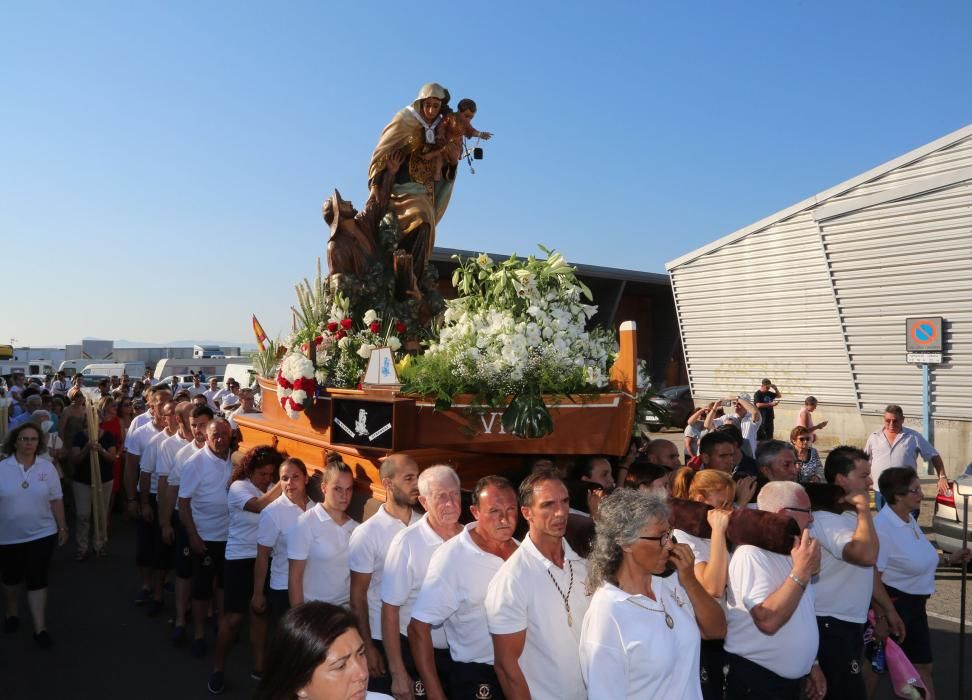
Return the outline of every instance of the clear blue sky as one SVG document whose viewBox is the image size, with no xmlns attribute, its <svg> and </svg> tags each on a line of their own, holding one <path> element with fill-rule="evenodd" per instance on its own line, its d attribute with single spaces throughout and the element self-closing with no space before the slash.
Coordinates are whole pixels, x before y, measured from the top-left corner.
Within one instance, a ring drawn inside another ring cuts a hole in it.
<svg viewBox="0 0 972 700">
<path fill-rule="evenodd" d="M 255 312 L 271 335 L 288 330 L 293 283 L 311 273 L 326 241 L 319 205 L 334 186 L 359 206 L 365 198 L 367 161 L 384 124 L 430 80 L 479 103 L 476 127 L 496 132 L 474 177 L 463 168 L 436 242 L 443 246 L 501 253 L 533 253 L 538 242 L 557 248 L 574 261 L 663 273 L 667 261 L 971 122 L 972 2 L 523 2 L 514 3 L 312 2 L 39 2 L 5 3 L 0 24 L 0 235 L 6 285 L 0 324 L 0 343 L 61 344 L 89 336 L 161 342 L 182 337 L 250 341 L 249 316 Z"/>
</svg>

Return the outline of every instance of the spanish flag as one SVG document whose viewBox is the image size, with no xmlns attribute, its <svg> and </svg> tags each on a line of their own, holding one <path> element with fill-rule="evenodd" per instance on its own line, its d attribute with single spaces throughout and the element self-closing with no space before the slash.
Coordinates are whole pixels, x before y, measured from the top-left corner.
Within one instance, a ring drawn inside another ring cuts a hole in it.
<svg viewBox="0 0 972 700">
<path fill-rule="evenodd" d="M 268 338 L 265 332 L 254 314 L 252 317 L 252 322 L 254 333 L 261 350 L 264 350 L 264 345 Z"/>
</svg>

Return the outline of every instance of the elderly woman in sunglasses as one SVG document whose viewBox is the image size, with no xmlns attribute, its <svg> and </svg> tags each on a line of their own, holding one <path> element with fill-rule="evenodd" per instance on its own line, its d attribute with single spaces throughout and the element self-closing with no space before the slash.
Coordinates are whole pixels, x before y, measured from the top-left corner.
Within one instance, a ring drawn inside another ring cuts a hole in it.
<svg viewBox="0 0 972 700">
<path fill-rule="evenodd" d="M 813 446 L 813 435 L 809 429 L 801 425 L 793 428 L 790 434 L 790 442 L 794 449 L 798 471 L 797 480 L 801 483 L 824 483 L 824 463 L 820 460 L 818 451 Z"/>
<path fill-rule="evenodd" d="M 699 673 L 700 640 L 724 637 L 727 623 L 722 608 L 704 589 L 694 574 L 694 558 L 688 545 L 675 543 L 671 533 L 668 509 L 664 495 L 622 488 L 604 499 L 601 505 L 594 547 L 589 559 L 589 587 L 595 590 L 583 623 L 580 642 L 580 654 L 583 677 L 591 700 L 633 698 L 701 699 Z M 675 572 L 665 576 L 673 565 Z"/>
</svg>

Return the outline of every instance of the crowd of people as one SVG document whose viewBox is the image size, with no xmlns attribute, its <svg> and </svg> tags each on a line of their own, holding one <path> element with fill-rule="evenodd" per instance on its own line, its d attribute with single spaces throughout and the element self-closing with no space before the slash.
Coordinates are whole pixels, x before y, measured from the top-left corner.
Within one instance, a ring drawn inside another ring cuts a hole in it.
<svg viewBox="0 0 972 700">
<path fill-rule="evenodd" d="M 0 464 L 0 564 L 5 592 L 5 631 L 17 628 L 19 588 L 24 583 L 38 647 L 52 646 L 44 615 L 48 567 L 54 547 L 75 538 L 78 559 L 105 552 L 104 540 L 89 538 L 91 499 L 119 494 L 138 531 L 134 555 L 139 581 L 134 601 L 154 616 L 165 610 L 165 583 L 172 581 L 175 613 L 171 641 L 198 658 L 212 657 L 205 686 L 214 694 L 245 686 L 242 679 L 226 679 L 226 658 L 246 620 L 258 698 L 542 699 L 694 698 L 871 698 L 877 679 L 867 655 L 890 637 L 915 665 L 928 698 L 934 698 L 931 646 L 925 607 L 939 566 L 967 563 L 970 551 L 940 555 L 916 523 L 923 492 L 916 471 L 918 454 L 945 476 L 942 460 L 922 437 L 904 427 L 901 407 L 888 405 L 883 424 L 862 447 L 838 446 L 823 457 L 812 443 L 812 419 L 792 428 L 789 441 L 776 440 L 765 421 L 781 392 L 767 380 L 753 401 L 743 394 L 695 413 L 699 433 L 686 440 L 687 460 L 669 440 L 633 441 L 627 455 L 535 458 L 517 475 L 485 475 L 464 496 L 457 471 L 445 464 L 421 468 L 409 454 L 391 453 L 380 461 L 381 504 L 362 523 L 350 516 L 355 474 L 334 452 L 318 472 L 266 445 L 233 454 L 239 435 L 232 417 L 255 409 L 252 392 L 235 386 L 206 388 L 200 378 L 179 392 L 147 380 L 131 387 L 120 379 L 99 401 L 99 440 L 91 445 L 79 386 L 66 389 L 62 406 L 43 417 L 45 396 L 53 403 L 60 393 L 19 385 Z M 754 509 L 769 514 L 796 535 L 783 549 L 732 536 L 733 524 Z M 831 502 L 811 501 L 817 483 L 831 484 Z M 71 485 L 74 528 L 69 527 L 62 483 Z M 688 505 L 703 513 L 701 526 L 679 516 Z M 878 513 L 871 514 L 872 478 L 877 480 Z M 212 617 L 218 622 L 214 640 L 207 635 Z"/>
</svg>

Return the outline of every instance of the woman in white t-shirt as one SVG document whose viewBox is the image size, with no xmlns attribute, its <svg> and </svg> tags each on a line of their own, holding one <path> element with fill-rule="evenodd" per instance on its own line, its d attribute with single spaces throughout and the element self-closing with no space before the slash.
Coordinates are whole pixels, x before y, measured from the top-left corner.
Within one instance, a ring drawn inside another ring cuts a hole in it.
<svg viewBox="0 0 972 700">
<path fill-rule="evenodd" d="M 299 698 L 303 700 L 346 700 L 350 698 L 369 700 L 392 700 L 389 695 L 367 692 L 369 676 L 365 646 L 357 630 L 355 617 L 344 608 L 319 601 L 310 601 L 288 611 L 281 620 L 274 635 L 274 643 L 268 657 L 267 671 L 255 694 L 255 700 L 280 700 L 284 698 Z"/>
<path fill-rule="evenodd" d="M 916 668 L 930 694 L 934 696 L 931 641 L 926 609 L 927 598 L 935 592 L 935 571 L 938 566 L 962 563 L 970 559 L 970 549 L 964 549 L 949 555 L 940 555 L 922 531 L 912 513 L 920 508 L 923 498 L 921 484 L 914 469 L 907 467 L 892 467 L 884 470 L 878 478 L 878 488 L 887 503 L 874 518 L 874 525 L 879 541 L 878 557 L 876 566 L 885 588 L 905 626 L 905 637 L 900 646 Z"/>
<path fill-rule="evenodd" d="M 708 504 L 712 509 L 707 512 L 707 520 L 711 530 L 711 538 L 696 537 L 678 529 L 673 531 L 677 541 L 686 544 L 691 548 L 695 561 L 695 575 L 707 592 L 722 604 L 725 600 L 730 555 L 726 535 L 730 515 L 736 495 L 736 484 L 728 473 L 714 469 L 706 469 L 696 472 L 687 466 L 677 471 L 673 479 L 673 497 Z M 700 675 L 703 699 L 714 700 L 721 698 L 724 682 L 723 668 L 725 663 L 722 639 L 703 640 L 700 661 Z"/>
<path fill-rule="evenodd" d="M 257 554 L 254 569 L 254 585 L 250 608 L 261 615 L 267 610 L 269 596 L 269 609 L 274 618 L 280 618 L 289 608 L 288 589 L 288 578 L 289 564 L 287 554 L 287 534 L 296 523 L 299 516 L 314 505 L 307 495 L 308 473 L 306 466 L 299 458 L 288 458 L 280 465 L 279 480 L 282 490 L 281 495 L 260 513 L 257 534 Z M 269 569 L 269 586 L 266 581 Z"/>
<path fill-rule="evenodd" d="M 53 641 L 47 630 L 45 617 L 49 567 L 55 544 L 62 547 L 68 540 L 61 484 L 55 466 L 43 456 L 46 449 L 45 435 L 34 423 L 25 423 L 9 432 L 4 442 L 3 453 L 10 456 L 0 462 L 0 574 L 5 590 L 5 609 L 4 631 L 11 634 L 19 627 L 17 592 L 21 583 L 26 583 L 27 596 L 35 630 L 34 639 L 39 648 L 49 649 Z"/>
<path fill-rule="evenodd" d="M 653 698 L 700 700 L 699 657 L 701 638 L 721 638 L 726 632 L 726 617 L 718 604 L 703 588 L 694 574 L 694 559 L 689 546 L 672 542 L 668 508 L 663 495 L 622 488 L 601 501 L 595 541 L 588 563 L 588 586 L 596 589 L 583 621 L 579 649 L 582 672 L 590 700 L 615 700 Z M 662 578 L 670 561 L 677 572 Z"/>
<path fill-rule="evenodd" d="M 220 617 L 213 669 L 208 688 L 211 693 L 218 694 L 224 691 L 224 671 L 226 654 L 234 639 L 252 598 L 255 578 L 254 573 L 257 551 L 257 532 L 261 512 L 281 494 L 281 486 L 279 481 L 271 487 L 284 456 L 270 446 L 258 446 L 248 451 L 233 471 L 227 497 L 229 524 L 224 563 L 224 614 Z M 267 623 L 264 612 L 250 615 L 249 627 L 254 660 L 253 676 L 259 677 L 263 670 Z"/>
</svg>

